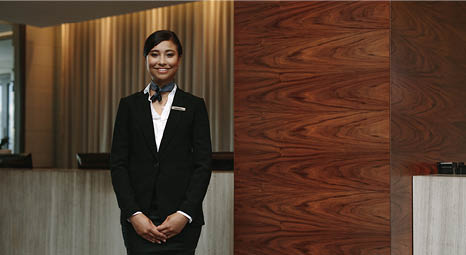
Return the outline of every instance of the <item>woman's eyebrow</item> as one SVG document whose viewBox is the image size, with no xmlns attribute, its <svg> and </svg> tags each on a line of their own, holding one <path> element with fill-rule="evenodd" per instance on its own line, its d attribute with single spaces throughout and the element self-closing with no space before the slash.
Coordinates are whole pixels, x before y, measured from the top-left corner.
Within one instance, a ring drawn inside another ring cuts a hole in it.
<svg viewBox="0 0 466 255">
<path fill-rule="evenodd" d="M 173 49 L 169 49 L 165 50 L 165 52 L 172 51 L 176 51 Z M 148 51 L 151 52 L 158 52 L 161 50 L 150 50 L 152 51 Z"/>
</svg>

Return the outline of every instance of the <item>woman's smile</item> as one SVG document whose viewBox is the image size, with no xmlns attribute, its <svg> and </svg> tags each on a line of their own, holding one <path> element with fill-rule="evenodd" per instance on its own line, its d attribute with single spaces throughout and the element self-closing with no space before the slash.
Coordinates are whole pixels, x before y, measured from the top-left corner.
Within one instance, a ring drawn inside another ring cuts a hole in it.
<svg viewBox="0 0 466 255">
<path fill-rule="evenodd" d="M 168 73 L 168 70 L 170 69 L 166 68 L 156 68 L 157 71 L 162 74 Z"/>
</svg>

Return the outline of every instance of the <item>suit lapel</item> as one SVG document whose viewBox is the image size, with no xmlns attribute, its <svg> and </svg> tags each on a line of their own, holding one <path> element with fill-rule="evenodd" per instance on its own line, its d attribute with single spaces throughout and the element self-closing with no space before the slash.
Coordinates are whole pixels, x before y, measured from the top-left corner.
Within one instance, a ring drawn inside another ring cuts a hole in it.
<svg viewBox="0 0 466 255">
<path fill-rule="evenodd" d="M 183 113 L 182 111 L 176 110 L 171 109 L 170 112 L 164 131 L 161 143 L 159 150 L 159 153 L 163 153 L 163 152 L 167 145 L 170 141 L 172 137 L 176 134 L 176 130 L 182 117 Z M 184 93 L 185 92 L 180 89 L 178 87 L 172 104 L 172 108 L 174 106 L 178 106 L 185 107 L 184 97 Z"/>
<path fill-rule="evenodd" d="M 156 157 L 157 151 L 155 140 L 154 130 L 151 110 L 150 107 L 148 100 L 147 95 L 141 92 L 141 96 L 138 100 L 139 106 L 139 110 L 137 114 L 139 115 L 140 125 L 143 132 L 143 134 L 145 138 L 145 142 L 149 148 L 152 153 L 154 157 Z"/>
</svg>

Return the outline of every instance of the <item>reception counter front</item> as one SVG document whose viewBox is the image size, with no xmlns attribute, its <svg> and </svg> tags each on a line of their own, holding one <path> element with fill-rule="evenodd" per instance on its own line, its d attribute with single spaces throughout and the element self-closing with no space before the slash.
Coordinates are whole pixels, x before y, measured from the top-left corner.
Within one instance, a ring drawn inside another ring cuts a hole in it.
<svg viewBox="0 0 466 255">
<path fill-rule="evenodd" d="M 119 211 L 111 183 L 109 170 L 90 170 L 50 169 L 36 170 L 0 169 L 0 254 L 19 255 L 29 254 L 40 255 L 61 255 L 65 254 L 74 255 L 111 255 L 126 254 L 122 238 L 119 220 Z M 196 254 L 208 255 L 212 254 L 233 254 L 233 171 L 214 171 L 212 177 L 206 197 L 203 203 L 206 220 Z"/>
<path fill-rule="evenodd" d="M 413 255 L 462 255 L 466 254 L 466 243 L 465 239 L 466 229 L 466 175 L 434 175 L 432 176 L 413 176 Z"/>
</svg>

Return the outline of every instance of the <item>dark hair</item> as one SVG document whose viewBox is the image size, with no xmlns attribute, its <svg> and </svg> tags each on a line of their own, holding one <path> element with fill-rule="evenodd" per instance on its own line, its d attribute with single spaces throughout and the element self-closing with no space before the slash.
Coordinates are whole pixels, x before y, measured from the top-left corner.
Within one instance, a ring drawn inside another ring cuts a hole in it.
<svg viewBox="0 0 466 255">
<path fill-rule="evenodd" d="M 151 34 L 146 40 L 144 44 L 144 49 L 143 54 L 145 58 L 149 53 L 151 49 L 163 41 L 172 41 L 177 47 L 177 51 L 179 56 L 183 55 L 182 54 L 182 46 L 177 36 L 173 31 L 167 30 L 160 30 Z"/>
</svg>

